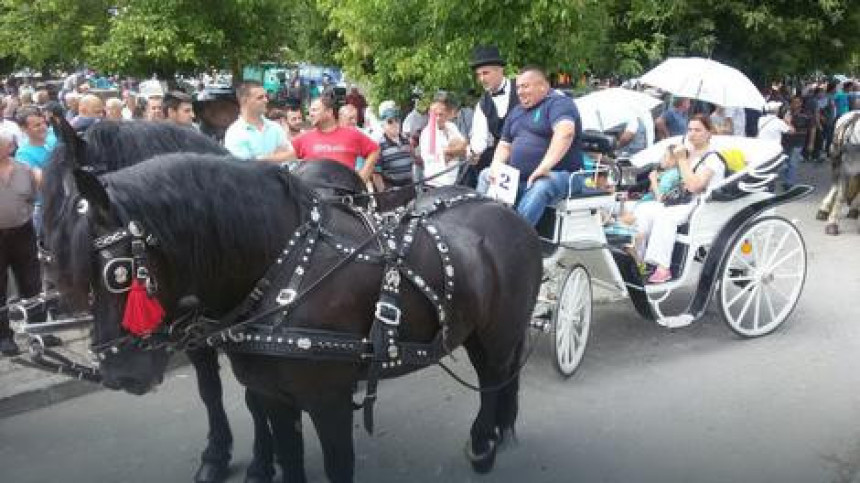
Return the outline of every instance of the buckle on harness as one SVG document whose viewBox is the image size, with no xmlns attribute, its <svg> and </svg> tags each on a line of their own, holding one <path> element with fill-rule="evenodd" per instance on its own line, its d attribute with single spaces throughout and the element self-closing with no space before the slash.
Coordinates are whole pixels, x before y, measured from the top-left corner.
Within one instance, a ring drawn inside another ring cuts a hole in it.
<svg viewBox="0 0 860 483">
<path fill-rule="evenodd" d="M 287 305 L 293 302 L 297 294 L 296 290 L 290 289 L 282 289 L 279 293 L 276 299 L 276 304 L 283 306 Z"/>
<path fill-rule="evenodd" d="M 400 308 L 393 304 L 387 302 L 379 301 L 376 304 L 375 317 L 379 320 L 388 325 L 398 326 L 400 324 L 401 312 Z"/>
</svg>

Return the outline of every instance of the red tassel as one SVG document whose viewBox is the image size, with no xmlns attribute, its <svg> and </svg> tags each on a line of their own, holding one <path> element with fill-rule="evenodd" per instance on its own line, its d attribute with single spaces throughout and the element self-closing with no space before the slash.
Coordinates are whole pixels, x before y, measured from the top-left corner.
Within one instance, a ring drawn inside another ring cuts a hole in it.
<svg viewBox="0 0 860 483">
<path fill-rule="evenodd" d="M 132 283 L 127 299 L 125 311 L 122 326 L 133 334 L 139 336 L 148 335 L 160 325 L 164 316 L 164 311 L 157 299 L 149 297 L 144 286 L 135 278 Z"/>
</svg>

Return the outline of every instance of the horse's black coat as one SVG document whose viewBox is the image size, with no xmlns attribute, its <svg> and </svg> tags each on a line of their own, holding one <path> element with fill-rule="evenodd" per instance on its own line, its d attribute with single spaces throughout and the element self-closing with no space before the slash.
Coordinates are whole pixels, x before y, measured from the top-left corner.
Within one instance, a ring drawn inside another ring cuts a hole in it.
<svg viewBox="0 0 860 483">
<path fill-rule="evenodd" d="M 74 287 L 87 287 L 91 265 L 86 259 L 71 255 L 87 250 L 90 242 L 88 224 L 73 222 L 80 217 L 76 211 L 77 191 L 72 182 L 72 172 L 80 167 L 102 174 L 131 166 L 159 154 L 178 152 L 206 153 L 228 155 L 227 151 L 215 142 L 191 129 L 170 123 L 120 122 L 104 121 L 93 126 L 87 133 L 86 141 L 81 140 L 66 122 L 56 126 L 63 142 L 56 147 L 46 168 L 44 181 L 46 242 L 55 255 L 61 270 L 55 275 L 65 297 L 79 309 L 89 309 L 88 292 Z M 203 463 L 194 481 L 220 481 L 226 474 L 226 469 L 231 457 L 232 435 L 222 401 L 222 391 L 217 354 L 211 347 L 186 352 L 197 374 L 199 393 L 206 407 L 209 425 L 208 444 L 202 455 Z M 265 401 L 249 393 L 245 396 L 255 424 L 255 457 L 248 474 L 266 475 L 272 472 L 272 445 L 268 420 L 280 419 L 280 415 L 264 414 Z M 273 422 L 272 429 L 280 429 Z"/>
<path fill-rule="evenodd" d="M 92 207 L 87 219 L 62 222 L 74 224 L 93 223 L 100 234 L 118 228 L 116 220 L 106 224 L 108 209 L 139 222 L 160 241 L 150 257 L 163 304 L 170 309 L 181 296 L 194 294 L 216 315 L 222 314 L 243 298 L 276 257 L 286 239 L 300 223 L 310 192 L 294 180 L 285 184 L 276 166 L 229 164 L 216 155 L 165 155 L 105 177 L 112 207 Z M 512 211 L 497 204 L 488 202 L 466 203 L 433 215 L 433 223 L 440 228 L 449 245 L 457 279 L 450 318 L 451 342 L 465 345 L 483 387 L 490 387 L 511 378 L 517 369 L 527 325 L 540 283 L 541 264 L 537 237 L 532 229 Z M 322 441 L 327 476 L 334 481 L 351 481 L 353 473 L 352 420 L 351 393 L 363 367 L 355 364 L 287 360 L 270 357 L 232 354 L 231 359 L 237 376 L 244 385 L 278 398 L 297 415 L 297 409 L 308 411 Z M 363 334 L 369 329 L 382 275 L 380 265 L 351 264 L 327 278 L 321 289 L 311 294 L 291 313 L 291 325 Z M 481 393 L 481 409 L 471 431 L 470 449 L 476 469 L 489 470 L 499 433 L 512 428 L 516 419 L 518 383 L 516 376 L 503 390 Z M 407 283 L 402 297 L 403 319 L 401 333 L 404 340 L 427 343 L 440 327 L 430 303 Z M 135 353 L 102 363 L 105 378 L 119 386 L 140 387 L 157 382 L 162 367 L 147 354 Z M 408 260 L 437 291 L 442 280 L 438 254 L 430 236 L 420 231 Z M 95 315 L 100 343 L 118 335 L 123 298 L 103 293 L 97 296 Z M 355 240 L 367 235 L 363 224 L 344 210 L 330 210 L 329 228 Z M 342 255 L 324 245 L 318 248 L 306 278 L 315 280 Z M 293 438 L 281 454 L 289 468 L 301 468 L 301 444 Z M 71 258 L 95 259 L 93 254 L 79 243 Z M 94 193 L 82 193 L 91 201 L 100 198 Z M 73 270 L 83 264 L 68 263 L 65 268 Z M 97 292 L 104 292 L 94 278 Z M 77 237 L 87 238 L 82 229 Z"/>
</svg>

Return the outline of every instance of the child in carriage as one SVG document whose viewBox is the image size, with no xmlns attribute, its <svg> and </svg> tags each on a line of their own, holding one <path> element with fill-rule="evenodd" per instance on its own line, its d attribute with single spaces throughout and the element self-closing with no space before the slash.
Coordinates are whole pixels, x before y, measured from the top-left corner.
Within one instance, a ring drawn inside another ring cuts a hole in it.
<svg viewBox="0 0 860 483">
<path fill-rule="evenodd" d="M 636 210 L 645 203 L 662 202 L 666 194 L 681 186 L 681 176 L 678 167 L 679 158 L 686 158 L 689 154 L 687 149 L 682 145 L 672 145 L 668 147 L 661 160 L 659 165 L 649 173 L 649 182 L 648 191 L 641 197 L 632 210 L 623 207 L 618 218 L 619 223 L 606 227 L 607 235 L 626 235 L 632 237 L 631 253 L 638 262 L 641 258 L 644 242 L 642 234 L 637 233 L 636 224 Z"/>
</svg>

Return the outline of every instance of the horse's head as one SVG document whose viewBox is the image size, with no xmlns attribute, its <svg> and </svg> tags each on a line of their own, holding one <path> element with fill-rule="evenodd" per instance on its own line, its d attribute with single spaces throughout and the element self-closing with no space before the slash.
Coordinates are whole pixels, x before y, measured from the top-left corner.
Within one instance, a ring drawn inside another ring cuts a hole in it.
<svg viewBox="0 0 860 483">
<path fill-rule="evenodd" d="M 96 176 L 78 169 L 74 174 L 78 194 L 75 206 L 78 215 L 71 240 L 73 263 L 68 269 L 77 282 L 65 290 L 73 292 L 83 292 L 89 286 L 89 294 L 79 293 L 77 298 L 88 296 L 94 323 L 91 350 L 98 357 L 104 385 L 112 389 L 122 389 L 135 394 L 143 394 L 162 381 L 169 355 L 165 348 L 157 348 L 153 342 L 158 339 L 157 325 L 163 323 L 164 312 L 152 314 L 153 310 L 161 310 L 157 301 L 160 294 L 155 287 L 158 259 L 150 248 L 156 243 L 134 222 L 121 220 L 113 206 L 107 190 Z M 141 328 L 140 323 L 149 324 Z"/>
</svg>

